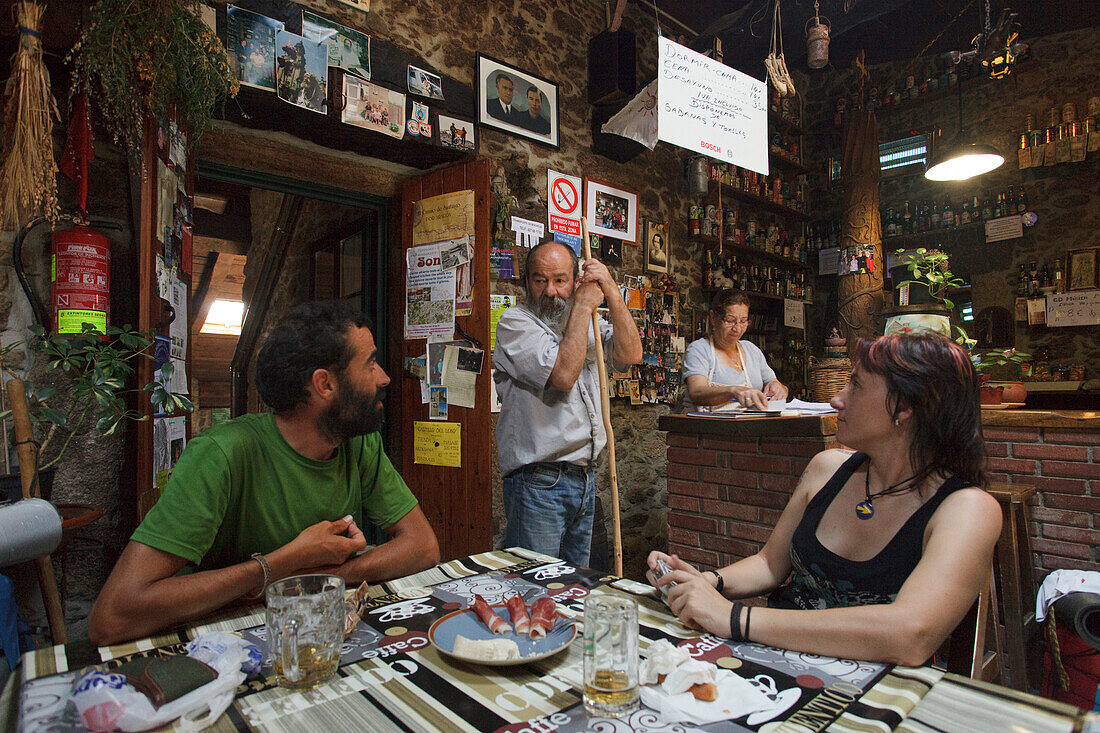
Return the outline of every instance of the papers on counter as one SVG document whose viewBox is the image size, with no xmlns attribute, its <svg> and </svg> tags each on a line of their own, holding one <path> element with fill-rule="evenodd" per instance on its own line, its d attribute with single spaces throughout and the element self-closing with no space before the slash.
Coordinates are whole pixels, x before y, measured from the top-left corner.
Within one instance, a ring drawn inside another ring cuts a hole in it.
<svg viewBox="0 0 1100 733">
<path fill-rule="evenodd" d="M 834 413 L 837 411 L 827 403 L 808 402 L 796 399 L 785 402 L 780 400 L 769 401 L 768 410 L 759 410 L 747 408 L 736 402 L 731 402 L 721 406 L 713 408 L 709 411 L 700 411 L 686 413 L 693 416 L 736 417 L 782 416 L 787 417 L 821 415 Z"/>
</svg>

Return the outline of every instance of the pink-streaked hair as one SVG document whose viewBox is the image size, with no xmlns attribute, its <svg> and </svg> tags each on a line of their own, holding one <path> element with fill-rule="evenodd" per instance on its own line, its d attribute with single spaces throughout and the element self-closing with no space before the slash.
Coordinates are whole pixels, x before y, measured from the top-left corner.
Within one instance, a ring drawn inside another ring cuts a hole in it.
<svg viewBox="0 0 1100 733">
<path fill-rule="evenodd" d="M 905 409 L 912 409 L 910 458 L 920 480 L 937 472 L 960 477 L 970 485 L 984 486 L 986 479 L 984 469 L 986 453 L 981 427 L 978 377 L 965 349 L 950 339 L 933 332 L 923 331 L 903 332 L 871 340 L 859 339 L 852 356 L 854 368 L 885 378 L 888 393 L 887 406 L 893 415 Z"/>
</svg>

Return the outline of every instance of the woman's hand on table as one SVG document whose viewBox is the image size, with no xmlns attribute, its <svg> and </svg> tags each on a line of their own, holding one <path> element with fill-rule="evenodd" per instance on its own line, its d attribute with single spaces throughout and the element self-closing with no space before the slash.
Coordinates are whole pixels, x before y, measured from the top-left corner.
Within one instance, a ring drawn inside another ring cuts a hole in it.
<svg viewBox="0 0 1100 733">
<path fill-rule="evenodd" d="M 788 388 L 777 379 L 772 379 L 765 387 L 763 391 L 768 400 L 786 400 L 789 393 Z"/>
<path fill-rule="evenodd" d="M 703 573 L 677 556 L 653 550 L 646 561 L 651 570 L 646 575 L 655 586 L 660 587 L 672 582 L 677 584 L 669 588 L 666 602 L 670 609 L 685 626 L 706 631 L 722 636 L 729 636 L 729 619 L 732 603 L 724 598 L 715 587 L 716 577 L 714 573 Z M 653 576 L 657 570 L 657 559 L 664 560 L 673 571 L 654 581 Z"/>
<path fill-rule="evenodd" d="M 750 409 L 767 410 L 768 398 L 763 391 L 749 387 L 733 386 L 731 388 L 733 392 L 733 399 L 736 399 L 743 406 Z"/>
</svg>

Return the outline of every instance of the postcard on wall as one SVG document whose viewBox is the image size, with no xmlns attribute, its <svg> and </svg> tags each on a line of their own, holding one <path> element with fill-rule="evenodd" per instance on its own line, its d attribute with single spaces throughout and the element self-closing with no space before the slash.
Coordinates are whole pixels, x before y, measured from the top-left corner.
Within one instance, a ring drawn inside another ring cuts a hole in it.
<svg viewBox="0 0 1100 733">
<path fill-rule="evenodd" d="M 405 328 L 405 339 L 425 338 L 437 333 L 454 333 L 456 270 L 445 271 L 440 268 L 438 244 L 427 244 L 407 250 L 407 274 Z"/>
<path fill-rule="evenodd" d="M 284 28 L 285 23 L 229 4 L 226 10 L 226 48 L 231 71 L 243 85 L 275 91 L 276 32 Z"/>
<path fill-rule="evenodd" d="M 411 93 L 443 101 L 444 99 L 440 75 L 409 65 L 407 75 L 408 88 Z"/>
<path fill-rule="evenodd" d="M 291 104 L 324 115 L 327 102 L 328 68 L 327 48 L 322 44 L 284 30 L 277 30 L 276 35 L 276 89 L 278 97 Z"/>
<path fill-rule="evenodd" d="M 327 62 L 329 66 L 341 68 L 366 80 L 371 80 L 370 47 L 370 36 L 310 12 L 302 11 L 302 31 L 305 38 L 325 45 L 327 49 Z"/>
<path fill-rule="evenodd" d="M 477 150 L 476 133 L 473 122 L 448 116 L 441 113 L 438 116 L 439 142 L 441 146 L 472 152 Z"/>
<path fill-rule="evenodd" d="M 444 386 L 430 386 L 429 419 L 434 420 L 448 420 L 448 387 Z"/>
<path fill-rule="evenodd" d="M 343 94 L 346 101 L 341 114 L 342 122 L 378 132 L 400 139 L 404 135 L 405 113 L 405 94 L 387 89 L 371 83 L 363 81 L 353 76 L 345 75 L 343 81 Z"/>
</svg>

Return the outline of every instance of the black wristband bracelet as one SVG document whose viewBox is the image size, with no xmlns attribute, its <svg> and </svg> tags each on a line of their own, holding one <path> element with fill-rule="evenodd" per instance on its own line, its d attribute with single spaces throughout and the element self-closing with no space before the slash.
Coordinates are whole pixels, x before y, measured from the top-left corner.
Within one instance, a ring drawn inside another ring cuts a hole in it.
<svg viewBox="0 0 1100 733">
<path fill-rule="evenodd" d="M 745 623 L 745 627 L 743 636 L 743 640 L 747 642 L 752 642 L 749 634 L 750 628 L 752 606 L 746 606 Z"/>
<path fill-rule="evenodd" d="M 722 593 L 724 588 L 724 579 L 718 570 L 709 570 L 716 576 L 716 582 L 715 589 L 720 593 Z"/>
<path fill-rule="evenodd" d="M 730 637 L 732 641 L 740 642 L 745 640 L 741 632 L 740 618 L 742 609 L 744 608 L 744 604 L 736 600 L 732 606 L 730 616 Z"/>
</svg>

